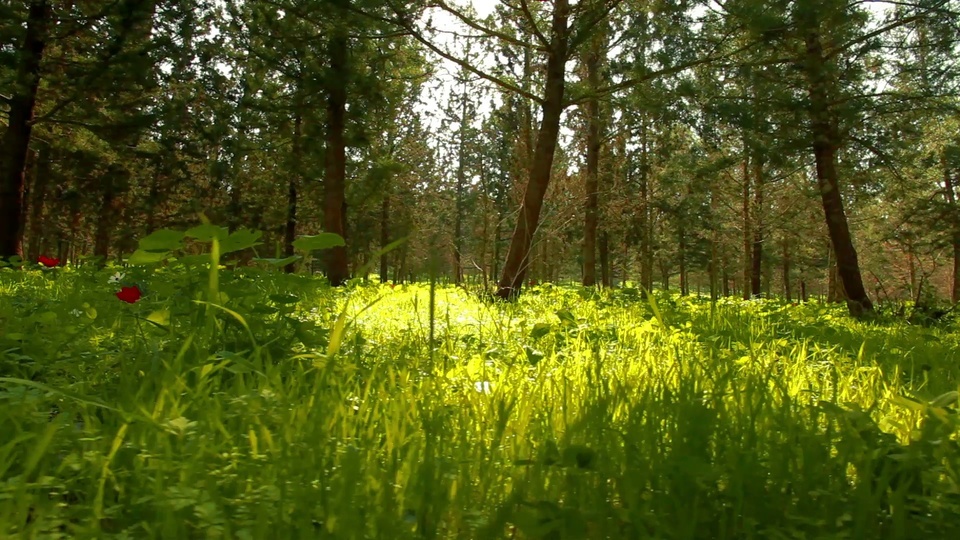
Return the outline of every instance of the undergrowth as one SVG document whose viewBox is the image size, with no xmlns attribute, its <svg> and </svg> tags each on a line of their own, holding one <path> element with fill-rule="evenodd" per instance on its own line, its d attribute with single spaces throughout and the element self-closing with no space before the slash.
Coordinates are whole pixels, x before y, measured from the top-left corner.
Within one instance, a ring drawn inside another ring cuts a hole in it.
<svg viewBox="0 0 960 540">
<path fill-rule="evenodd" d="M 948 538 L 960 533 L 960 456 L 956 400 L 960 377 L 960 339 L 954 325 L 917 326 L 895 321 L 854 322 L 836 305 L 687 298 L 628 289 L 608 292 L 544 285 L 528 291 L 515 303 L 489 303 L 457 288 L 355 282 L 343 290 L 332 290 L 320 280 L 251 268 L 209 272 L 201 266 L 122 269 L 144 294 L 135 304 L 118 301 L 113 269 L 0 270 L 0 538 L 527 538 L 791 539 L 800 538 Z"/>
</svg>

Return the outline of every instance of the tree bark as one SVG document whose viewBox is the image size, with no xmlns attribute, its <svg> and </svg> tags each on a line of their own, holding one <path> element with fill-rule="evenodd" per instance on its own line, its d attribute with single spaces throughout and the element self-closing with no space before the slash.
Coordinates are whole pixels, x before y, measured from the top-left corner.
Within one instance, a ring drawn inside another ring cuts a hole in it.
<svg viewBox="0 0 960 540">
<path fill-rule="evenodd" d="M 23 255 L 22 246 L 25 167 L 32 131 L 32 122 L 35 113 L 37 94 L 41 78 L 40 69 L 47 38 L 47 28 L 51 14 L 51 8 L 48 0 L 33 0 L 29 6 L 24 40 L 19 52 L 14 89 L 9 101 L 7 124 L 0 146 L 0 259 Z"/>
<path fill-rule="evenodd" d="M 345 130 L 347 91 L 346 85 L 349 74 L 348 57 L 348 38 L 345 29 L 340 28 L 332 34 L 328 42 L 329 66 L 329 75 L 326 82 L 327 88 L 327 116 L 324 221 L 324 231 L 346 237 L 346 220 L 345 181 L 346 173 Z M 326 254 L 327 270 L 326 276 L 332 286 L 342 286 L 349 279 L 348 256 L 345 245 L 329 249 Z M 338 2 L 343 9 L 348 4 L 348 0 Z"/>
<path fill-rule="evenodd" d="M 817 179 L 828 230 L 837 264 L 838 277 L 841 282 L 850 314 L 857 317 L 872 311 L 873 305 L 864 288 L 857 255 L 852 239 L 840 191 L 837 167 L 838 136 L 836 122 L 830 110 L 829 77 L 819 31 L 819 24 L 813 11 L 806 12 L 806 55 L 804 69 L 807 75 L 813 150 L 815 158 Z"/>
<path fill-rule="evenodd" d="M 564 74 L 567 57 L 567 22 L 569 10 L 568 0 L 556 0 L 552 23 L 552 43 L 548 54 L 544 99 L 542 106 L 542 118 L 529 179 L 499 284 L 497 296 L 504 299 L 514 298 L 519 295 L 529 263 L 533 235 L 538 227 L 543 201 L 549 182 L 559 131 L 565 87 Z"/>
</svg>

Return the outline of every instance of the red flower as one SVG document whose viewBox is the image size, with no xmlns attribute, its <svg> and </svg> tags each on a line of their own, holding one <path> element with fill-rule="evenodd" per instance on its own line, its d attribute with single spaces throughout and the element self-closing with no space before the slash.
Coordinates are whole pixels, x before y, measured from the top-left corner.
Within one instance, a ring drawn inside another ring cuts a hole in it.
<svg viewBox="0 0 960 540">
<path fill-rule="evenodd" d="M 37 262 L 45 267 L 55 267 L 60 264 L 60 260 L 56 258 L 47 257 L 42 255 L 38 257 Z"/>
<path fill-rule="evenodd" d="M 141 298 L 142 294 L 140 290 L 136 285 L 131 287 L 122 287 L 121 291 L 116 294 L 117 298 L 125 302 L 133 304 L 137 302 Z"/>
</svg>

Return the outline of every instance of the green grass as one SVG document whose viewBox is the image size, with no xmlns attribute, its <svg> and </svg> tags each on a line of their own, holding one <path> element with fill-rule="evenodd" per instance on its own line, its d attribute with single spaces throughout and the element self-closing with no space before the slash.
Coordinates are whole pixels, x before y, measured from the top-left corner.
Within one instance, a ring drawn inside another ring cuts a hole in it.
<svg viewBox="0 0 960 540">
<path fill-rule="evenodd" d="M 249 269 L 216 274 L 173 267 L 156 271 L 128 269 L 125 281 L 139 283 L 146 293 L 137 304 L 120 303 L 105 271 L 61 269 L 45 272 L 0 270 L 0 538 L 390 538 L 663 539 L 948 538 L 960 532 L 960 421 L 954 408 L 960 381 L 960 337 L 955 326 L 919 327 L 892 320 L 851 321 L 840 306 L 730 300 L 717 302 L 661 294 L 653 304 L 631 289 L 606 293 L 546 285 L 529 291 L 515 304 L 486 303 L 460 289 L 437 287 L 432 314 L 430 285 L 355 285 L 344 291 L 332 291 L 317 280 Z"/>
</svg>

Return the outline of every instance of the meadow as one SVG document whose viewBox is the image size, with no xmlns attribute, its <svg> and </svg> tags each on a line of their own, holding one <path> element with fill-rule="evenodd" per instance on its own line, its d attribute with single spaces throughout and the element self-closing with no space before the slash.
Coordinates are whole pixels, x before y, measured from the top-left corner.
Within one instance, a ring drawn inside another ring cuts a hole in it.
<svg viewBox="0 0 960 540">
<path fill-rule="evenodd" d="M 631 539 L 871 539 L 950 538 L 960 533 L 960 426 L 956 406 L 960 377 L 960 338 L 956 321 L 924 326 L 883 314 L 869 321 L 852 321 L 838 305 L 684 297 L 661 291 L 646 297 L 634 288 L 604 291 L 546 284 L 528 290 L 514 303 L 493 302 L 451 285 L 355 283 L 335 291 L 316 278 L 255 268 L 209 270 L 185 262 L 164 267 L 0 269 L 0 538 L 30 538 Z M 116 295 L 134 283 L 143 296 Z"/>
</svg>

